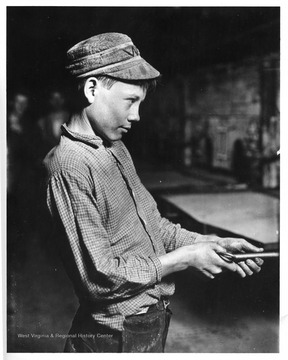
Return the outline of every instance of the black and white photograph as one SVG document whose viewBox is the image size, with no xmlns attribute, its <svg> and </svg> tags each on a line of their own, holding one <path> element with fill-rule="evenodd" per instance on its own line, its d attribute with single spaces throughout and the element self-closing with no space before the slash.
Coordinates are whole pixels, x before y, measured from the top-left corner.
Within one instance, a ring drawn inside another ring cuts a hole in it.
<svg viewBox="0 0 288 360">
<path fill-rule="evenodd" d="M 280 354 L 280 238 L 285 241 L 280 230 L 280 96 L 280 52 L 281 6 L 220 6 L 148 6 L 99 6 L 95 5 L 6 6 L 6 135 L 4 140 L 6 184 L 5 279 L 5 350 L 7 354 L 82 353 L 103 353 Z"/>
</svg>

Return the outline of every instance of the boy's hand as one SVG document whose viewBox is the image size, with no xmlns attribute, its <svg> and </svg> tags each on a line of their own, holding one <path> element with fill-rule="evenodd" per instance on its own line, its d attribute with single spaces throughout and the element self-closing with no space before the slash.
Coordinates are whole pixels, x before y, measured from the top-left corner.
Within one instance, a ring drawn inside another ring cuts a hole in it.
<svg viewBox="0 0 288 360">
<path fill-rule="evenodd" d="M 237 270 L 236 270 L 241 277 L 245 277 L 247 275 L 252 275 L 253 273 L 257 273 L 261 270 L 261 266 L 262 266 L 264 262 L 261 258 L 261 252 L 265 249 L 259 248 L 251 244 L 247 241 L 243 239 L 233 238 L 222 238 L 212 235 L 204 235 L 202 241 L 213 241 L 223 247 L 227 252 L 234 253 L 238 253 L 255 252 L 259 253 L 259 258 L 255 258 L 254 260 L 250 259 L 237 263 Z M 201 242 L 201 237 L 200 240 Z"/>
</svg>

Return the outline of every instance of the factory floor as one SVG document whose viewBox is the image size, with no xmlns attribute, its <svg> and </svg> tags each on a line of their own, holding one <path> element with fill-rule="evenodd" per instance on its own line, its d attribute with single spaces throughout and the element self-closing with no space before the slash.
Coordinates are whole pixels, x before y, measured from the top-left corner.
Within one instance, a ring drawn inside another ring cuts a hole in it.
<svg viewBox="0 0 288 360">
<path fill-rule="evenodd" d="M 171 306 L 173 313 L 165 351 L 171 353 L 278 353 L 278 264 L 277 260 L 267 260 L 261 272 L 250 278 L 241 279 L 232 274 L 227 273 L 217 279 L 209 281 L 190 271 L 175 274 L 176 292 L 171 301 Z M 8 238 L 12 252 L 8 251 L 8 284 L 7 305 L 8 309 L 7 322 L 8 327 L 7 338 L 7 352 L 62 352 L 65 340 L 54 334 L 67 334 L 77 307 L 77 300 L 70 282 L 50 242 L 49 228 L 44 229 L 39 221 L 35 226 L 26 226 L 23 233 L 19 233 L 16 228 L 10 228 Z M 179 174 L 171 171 L 170 176 L 166 174 L 165 181 L 170 183 L 169 188 L 173 187 L 175 177 L 185 185 L 193 186 L 216 184 L 217 180 L 196 176 Z M 146 177 L 150 182 L 154 175 L 146 171 Z M 153 185 L 158 186 L 158 176 Z M 145 184 L 145 170 L 142 179 Z"/>
</svg>

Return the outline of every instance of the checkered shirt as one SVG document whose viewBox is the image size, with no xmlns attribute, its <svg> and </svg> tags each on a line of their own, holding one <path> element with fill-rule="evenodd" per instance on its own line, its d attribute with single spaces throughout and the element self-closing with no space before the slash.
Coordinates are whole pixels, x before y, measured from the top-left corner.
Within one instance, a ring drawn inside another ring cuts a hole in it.
<svg viewBox="0 0 288 360">
<path fill-rule="evenodd" d="M 66 270 L 71 279 L 81 307 L 85 307 L 94 320 L 113 329 L 121 330 L 125 316 L 132 315 L 157 302 L 161 296 L 170 297 L 174 292 L 174 284 L 170 277 L 162 278 L 162 266 L 158 257 L 179 247 L 194 243 L 198 234 L 186 230 L 162 217 L 153 198 L 145 188 L 137 175 L 129 152 L 121 140 L 106 145 L 100 137 L 85 136 L 71 131 L 64 124 L 60 144 L 46 156 L 44 163 L 48 172 L 47 193 L 47 201 L 50 213 L 64 235 L 59 241 L 60 251 Z"/>
</svg>

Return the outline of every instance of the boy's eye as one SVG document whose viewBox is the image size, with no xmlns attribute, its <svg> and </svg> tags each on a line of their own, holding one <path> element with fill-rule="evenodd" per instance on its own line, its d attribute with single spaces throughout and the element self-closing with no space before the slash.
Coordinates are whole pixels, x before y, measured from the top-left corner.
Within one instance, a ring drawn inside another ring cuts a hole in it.
<svg viewBox="0 0 288 360">
<path fill-rule="evenodd" d="M 126 99 L 131 103 L 133 103 L 137 100 L 133 98 L 128 98 L 130 99 Z"/>
</svg>

